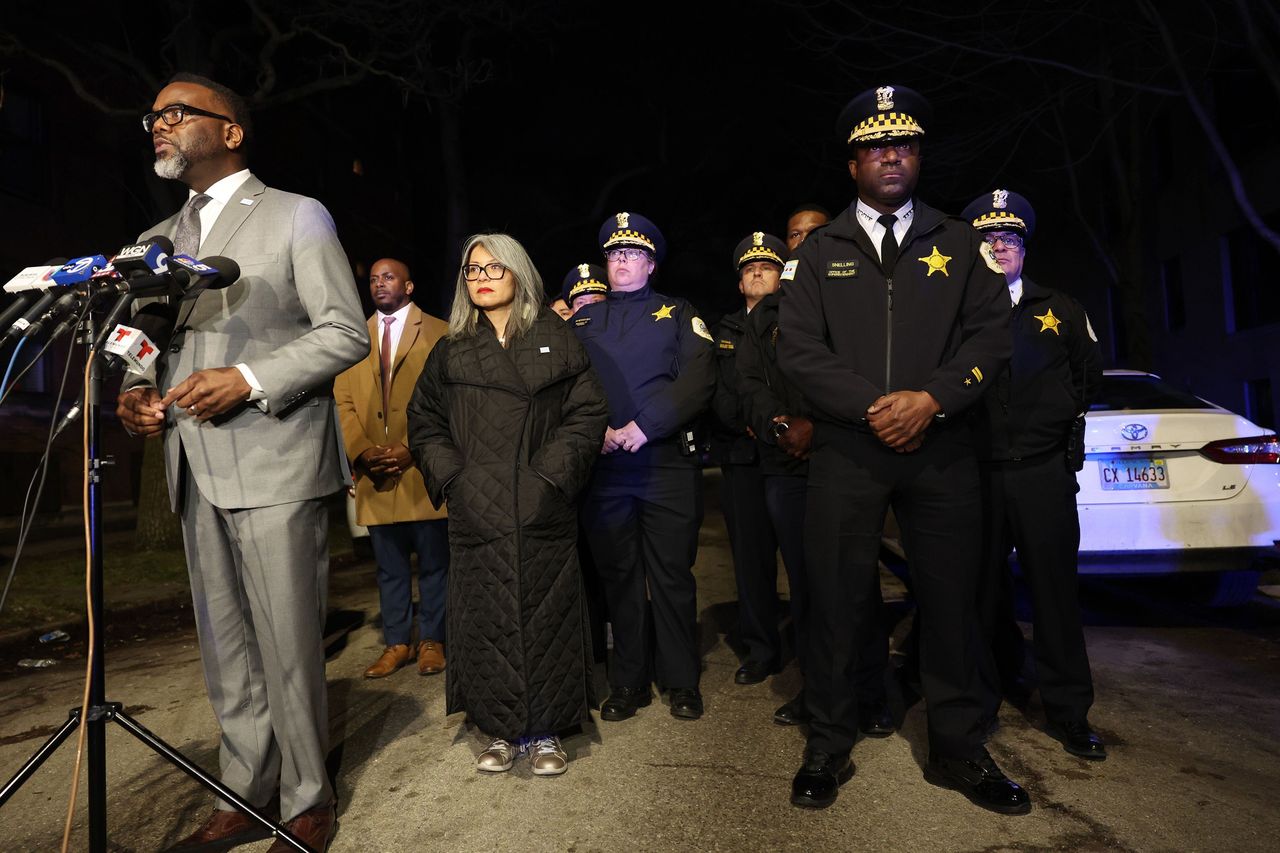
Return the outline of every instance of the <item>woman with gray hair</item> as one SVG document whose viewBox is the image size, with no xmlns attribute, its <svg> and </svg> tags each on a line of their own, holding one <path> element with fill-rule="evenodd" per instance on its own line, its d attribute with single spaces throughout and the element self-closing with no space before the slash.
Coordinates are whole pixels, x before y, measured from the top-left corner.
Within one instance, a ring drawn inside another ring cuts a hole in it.
<svg viewBox="0 0 1280 853">
<path fill-rule="evenodd" d="M 477 759 L 477 771 L 509 771 L 519 755 L 529 751 L 534 775 L 559 775 L 569 760 L 557 736 L 587 719 L 593 706 L 590 645 L 577 552 L 577 521 L 574 500 L 584 486 L 603 440 L 608 412 L 603 391 L 583 349 L 564 321 L 542 303 L 543 282 L 521 244 L 506 234 L 478 234 L 465 243 L 447 334 L 431 351 L 408 408 L 409 444 L 435 506 L 449 500 L 451 565 L 446 607 L 450 660 L 446 675 L 447 713 L 462 711 L 492 741 Z"/>
</svg>

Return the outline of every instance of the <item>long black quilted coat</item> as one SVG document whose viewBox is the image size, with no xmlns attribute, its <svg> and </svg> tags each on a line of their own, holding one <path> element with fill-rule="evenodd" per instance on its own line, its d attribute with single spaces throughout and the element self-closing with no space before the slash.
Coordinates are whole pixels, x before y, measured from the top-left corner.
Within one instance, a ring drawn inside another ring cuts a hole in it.
<svg viewBox="0 0 1280 853">
<path fill-rule="evenodd" d="M 577 552 L 577 520 L 573 500 L 585 484 L 601 447 L 607 419 L 607 400 L 584 350 L 562 319 L 547 309 L 528 332 L 504 349 L 485 320 L 477 337 L 442 338 L 430 354 L 408 409 L 410 448 L 436 507 L 448 498 L 451 558 L 446 609 L 449 664 L 446 671 L 447 713 L 461 711 L 488 736 L 507 738 L 554 733 L 583 721 L 593 704 L 589 641 Z"/>
</svg>

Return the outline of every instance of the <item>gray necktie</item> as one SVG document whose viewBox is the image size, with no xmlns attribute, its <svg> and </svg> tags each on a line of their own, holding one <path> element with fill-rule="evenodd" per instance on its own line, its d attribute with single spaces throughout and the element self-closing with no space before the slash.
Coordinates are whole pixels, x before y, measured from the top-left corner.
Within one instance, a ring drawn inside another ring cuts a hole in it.
<svg viewBox="0 0 1280 853">
<path fill-rule="evenodd" d="M 201 229 L 200 210 L 212 200 L 210 196 L 201 193 L 192 197 L 181 211 L 174 239 L 174 247 L 175 253 L 196 257 L 201 243 Z"/>
</svg>

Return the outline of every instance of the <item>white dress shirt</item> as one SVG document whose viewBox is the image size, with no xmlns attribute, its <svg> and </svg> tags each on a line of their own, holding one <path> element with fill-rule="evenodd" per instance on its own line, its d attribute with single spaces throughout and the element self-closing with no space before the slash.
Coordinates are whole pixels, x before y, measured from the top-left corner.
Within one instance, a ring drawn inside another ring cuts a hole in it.
<svg viewBox="0 0 1280 853">
<path fill-rule="evenodd" d="M 250 170 L 246 168 L 218 180 L 203 192 L 211 198 L 198 213 L 201 227 L 201 246 L 205 243 L 223 209 L 239 188 L 250 175 Z M 235 365 L 252 389 L 248 401 L 256 402 L 262 411 L 268 411 L 268 404 L 264 390 L 246 363 L 238 363 Z M 189 192 L 189 199 L 199 194 L 192 188 Z"/>
<path fill-rule="evenodd" d="M 878 221 L 880 213 L 858 199 L 855 208 L 855 219 L 867 234 L 879 258 L 882 240 L 886 229 Z M 894 212 L 897 218 L 893 226 L 896 242 L 901 246 L 906 233 L 910 226 L 914 214 L 913 201 L 909 199 L 908 202 Z"/>
<path fill-rule="evenodd" d="M 411 302 L 406 302 L 406 304 L 392 314 L 386 314 L 378 310 L 376 314 L 378 320 L 374 339 L 374 345 L 377 349 L 378 354 L 381 359 L 381 342 L 385 325 L 384 320 L 388 317 L 395 318 L 390 327 L 390 348 L 393 360 L 406 324 Z"/>
<path fill-rule="evenodd" d="M 1019 304 L 1023 293 L 1023 285 L 1022 278 L 1019 276 L 1016 280 L 1008 284 L 1008 287 L 1012 303 L 1015 306 Z"/>
</svg>

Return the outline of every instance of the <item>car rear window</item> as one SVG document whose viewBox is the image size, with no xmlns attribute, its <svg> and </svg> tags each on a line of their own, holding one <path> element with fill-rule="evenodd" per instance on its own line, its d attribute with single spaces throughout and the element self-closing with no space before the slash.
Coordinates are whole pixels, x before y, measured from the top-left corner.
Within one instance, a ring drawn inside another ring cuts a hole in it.
<svg viewBox="0 0 1280 853">
<path fill-rule="evenodd" d="M 1105 375 L 1100 396 L 1090 407 L 1090 411 L 1137 409 L 1141 410 L 1158 409 L 1201 409 L 1214 408 L 1211 404 L 1156 377 L 1137 375 Z"/>
</svg>

